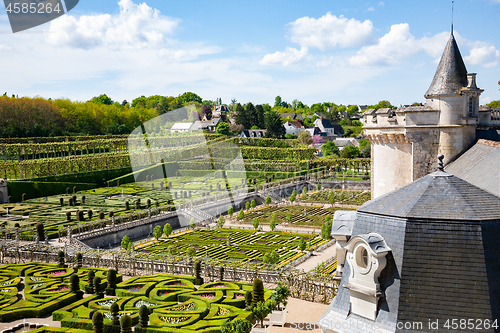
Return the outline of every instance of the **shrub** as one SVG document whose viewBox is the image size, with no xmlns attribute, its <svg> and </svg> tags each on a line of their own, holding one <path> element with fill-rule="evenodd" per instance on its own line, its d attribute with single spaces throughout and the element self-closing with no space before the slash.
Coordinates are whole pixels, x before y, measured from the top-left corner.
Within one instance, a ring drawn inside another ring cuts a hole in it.
<svg viewBox="0 0 500 333">
<path fill-rule="evenodd" d="M 217 224 L 219 228 L 222 228 L 225 223 L 225 220 L 223 216 L 222 215 L 220 216 L 219 217 L 217 221 Z"/>
<path fill-rule="evenodd" d="M 105 216 L 104 212 L 100 211 L 102 212 L 99 212 L 99 219 L 104 219 L 105 217 Z"/>
<path fill-rule="evenodd" d="M 175 255 L 177 251 L 176 250 L 176 246 L 174 245 L 170 245 L 169 247 L 168 245 L 167 252 L 170 255 Z"/>
<path fill-rule="evenodd" d="M 112 218 L 114 216 L 114 212 L 112 211 L 111 210 L 108 214 L 109 218 Z"/>
<path fill-rule="evenodd" d="M 76 256 L 77 263 L 77 267 L 80 268 L 82 267 L 83 256 L 82 255 L 79 251 Z"/>
<path fill-rule="evenodd" d="M 276 302 L 275 301 L 270 299 L 264 302 L 265 301 L 260 301 L 252 306 L 251 310 L 255 317 L 260 320 L 262 329 L 264 327 L 263 323 L 263 319 L 269 314 L 271 313 L 276 306 Z"/>
<path fill-rule="evenodd" d="M 186 252 L 189 257 L 193 257 L 196 253 L 196 249 L 194 247 L 190 246 L 190 248 L 189 246 Z"/>
<path fill-rule="evenodd" d="M 223 266 L 222 265 L 219 269 L 219 280 L 222 281 L 224 280 L 224 272 L 225 270 Z"/>
<path fill-rule="evenodd" d="M 74 293 L 76 293 L 80 290 L 79 287 L 79 278 L 77 274 L 72 274 L 70 277 L 70 291 Z"/>
<path fill-rule="evenodd" d="M 258 218 L 256 216 L 254 219 L 253 217 L 252 226 L 257 230 L 258 228 L 260 223 L 259 222 Z"/>
<path fill-rule="evenodd" d="M 279 306 L 281 302 L 286 308 L 288 297 L 289 299 L 290 293 L 289 288 L 281 283 L 282 282 L 278 282 L 278 286 L 275 289 L 271 296 L 271 299 L 275 301 L 278 307 Z"/>
<path fill-rule="evenodd" d="M 93 294 L 94 292 L 94 282 L 95 274 L 94 270 L 89 270 L 87 274 L 87 277 L 88 283 L 85 287 L 85 292 L 88 294 Z"/>
<path fill-rule="evenodd" d="M 238 220 L 243 220 L 244 218 L 244 214 L 243 210 L 240 210 L 238 214 Z"/>
<path fill-rule="evenodd" d="M 93 215 L 93 212 L 90 208 L 87 212 L 89 220 L 91 219 Z"/>
<path fill-rule="evenodd" d="M 191 218 L 189 225 L 192 229 L 195 229 L 196 227 L 196 220 L 193 218 Z"/>
<path fill-rule="evenodd" d="M 269 204 L 271 203 L 271 197 L 269 196 L 267 196 L 265 200 L 266 204 L 270 205 Z"/>
<path fill-rule="evenodd" d="M 255 208 L 256 206 L 256 201 L 254 200 L 252 200 L 250 204 L 251 208 Z"/>
<path fill-rule="evenodd" d="M 149 320 L 149 310 L 147 306 L 142 304 L 139 310 L 139 326 L 144 328 L 148 326 Z"/>
<path fill-rule="evenodd" d="M 123 236 L 123 237 L 121 241 L 121 248 L 126 249 L 127 249 L 129 244 L 130 244 L 130 240 L 128 236 L 127 235 Z"/>
<path fill-rule="evenodd" d="M 266 253 L 263 257 L 263 263 L 268 264 L 272 264 L 270 265 L 276 264 L 279 260 L 279 254 L 275 251 L 274 251 Z"/>
<path fill-rule="evenodd" d="M 227 214 L 228 212 L 228 216 L 229 214 L 232 219 L 232 215 L 234 214 L 234 209 L 231 205 L 228 209 Z"/>
<path fill-rule="evenodd" d="M 162 234 L 162 230 L 160 226 L 158 225 L 154 227 L 153 232 L 153 236 L 157 241 L 160 238 Z"/>
<path fill-rule="evenodd" d="M 66 215 L 67 221 L 71 221 L 71 212 L 69 211 L 65 213 L 67 214 Z"/>
<path fill-rule="evenodd" d="M 110 311 L 112 319 L 112 324 L 115 325 L 119 325 L 120 323 L 118 315 L 119 309 L 119 307 L 117 303 L 115 302 L 111 305 L 110 310 Z"/>
<path fill-rule="evenodd" d="M 58 253 L 58 265 L 60 268 L 64 268 L 65 264 L 64 262 L 65 262 L 64 258 L 65 256 L 63 251 L 61 250 L 59 250 Z"/>
<path fill-rule="evenodd" d="M 221 333 L 247 333 L 251 331 L 252 325 L 248 320 L 240 318 L 238 318 L 230 322 L 225 322 L 221 327 Z"/>
<path fill-rule="evenodd" d="M 38 237 L 39 241 L 43 241 L 45 240 L 44 233 L 44 225 L 41 223 L 37 223 L 36 226 L 36 233 Z"/>
<path fill-rule="evenodd" d="M 64 204 L 64 198 L 60 198 L 60 206 L 63 206 Z"/>
<path fill-rule="evenodd" d="M 264 289 L 262 280 L 258 278 L 257 278 L 253 280 L 252 293 L 252 305 L 256 305 L 259 302 L 263 302 L 264 300 Z"/>
<path fill-rule="evenodd" d="M 163 232 L 165 236 L 169 237 L 173 230 L 172 229 L 171 225 L 168 223 L 164 225 Z"/>
<path fill-rule="evenodd" d="M 252 303 L 252 292 L 248 290 L 245 293 L 245 305 L 248 310 L 251 307 Z"/>
<path fill-rule="evenodd" d="M 130 316 L 128 315 L 123 315 L 120 320 L 120 333 L 132 333 L 131 327 L 132 325 L 132 320 Z"/>
<path fill-rule="evenodd" d="M 97 276 L 95 278 L 94 276 L 93 282 L 94 288 L 94 292 L 95 294 L 99 294 L 101 290 L 100 289 L 101 282 L 101 278 Z"/>
<path fill-rule="evenodd" d="M 302 238 L 301 237 L 299 243 L 298 247 L 300 251 L 304 251 L 306 248 L 306 243 L 304 239 Z"/>
<path fill-rule="evenodd" d="M 130 210 L 130 205 L 128 201 L 126 201 L 125 204 L 125 208 L 126 210 Z"/>
<path fill-rule="evenodd" d="M 82 196 L 82 204 L 85 204 L 86 197 L 84 196 Z"/>
<path fill-rule="evenodd" d="M 201 285 L 203 284 L 203 280 L 201 277 L 201 265 L 200 261 L 196 261 L 194 265 L 195 276 L 194 283 L 196 285 Z"/>
<path fill-rule="evenodd" d="M 114 296 L 115 295 L 116 281 L 116 270 L 112 269 L 110 269 L 107 274 L 107 282 L 106 295 Z"/>
<path fill-rule="evenodd" d="M 99 311 L 95 311 L 92 317 L 92 321 L 93 333 L 103 333 L 103 316 L 101 312 Z"/>
</svg>

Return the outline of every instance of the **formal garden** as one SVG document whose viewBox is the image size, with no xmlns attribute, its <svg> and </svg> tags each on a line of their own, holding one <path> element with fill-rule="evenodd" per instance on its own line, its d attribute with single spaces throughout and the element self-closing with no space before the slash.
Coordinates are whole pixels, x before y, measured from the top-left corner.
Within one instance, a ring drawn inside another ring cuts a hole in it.
<svg viewBox="0 0 500 333">
<path fill-rule="evenodd" d="M 272 313 L 282 314 L 281 305 L 285 306 L 290 293 L 287 287 L 280 284 L 273 290 L 265 289 L 261 280 L 256 279 L 251 283 L 226 281 L 223 268 L 219 270 L 216 281 L 205 283 L 200 274 L 200 263 L 196 262 L 193 276 L 184 276 L 165 274 L 146 275 L 125 279 L 116 270 L 92 268 L 77 266 L 70 268 L 62 262 L 56 264 L 34 263 L 10 264 L 0 267 L 0 322 L 7 322 L 24 318 L 39 318 L 52 315 L 52 320 L 60 322 L 60 327 L 41 327 L 35 332 L 82 332 L 86 331 L 103 332 L 131 332 L 131 328 L 135 326 L 135 331 L 144 333 L 165 332 L 232 332 L 235 325 L 245 326 L 243 331 L 250 331 L 252 319 L 262 324 L 263 318 Z"/>
<path fill-rule="evenodd" d="M 333 204 L 356 205 L 362 205 L 367 201 L 371 200 L 371 191 L 351 190 L 339 190 L 335 189 L 333 190 L 321 190 L 309 192 L 304 194 L 297 198 L 297 202 L 312 203 Z"/>
<path fill-rule="evenodd" d="M 269 264 L 273 265 L 274 269 L 279 269 L 294 262 L 306 254 L 306 252 L 328 243 L 330 239 L 324 239 L 315 234 L 300 234 L 277 232 L 258 232 L 254 230 L 226 229 L 219 228 L 214 230 L 192 230 L 176 235 L 161 238 L 140 244 L 135 244 L 134 249 L 137 258 L 164 259 L 174 257 L 196 257 L 219 261 L 232 261 L 243 267 L 248 263 L 254 267 Z"/>
<path fill-rule="evenodd" d="M 288 227 L 297 226 L 302 226 L 315 228 L 318 230 L 328 221 L 332 219 L 336 210 L 345 210 L 345 208 L 334 207 L 324 208 L 321 206 L 309 206 L 293 205 L 281 206 L 269 205 L 267 206 L 260 206 L 254 209 L 241 213 L 234 217 L 234 222 L 253 225 L 257 219 L 259 224 L 273 225 L 275 226 L 281 224 Z"/>
</svg>

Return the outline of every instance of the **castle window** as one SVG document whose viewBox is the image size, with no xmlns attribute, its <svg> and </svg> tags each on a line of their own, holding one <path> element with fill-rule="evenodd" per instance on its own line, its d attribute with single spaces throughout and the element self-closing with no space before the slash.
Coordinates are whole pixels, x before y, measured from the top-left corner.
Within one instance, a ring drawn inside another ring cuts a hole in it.
<svg viewBox="0 0 500 333">
<path fill-rule="evenodd" d="M 474 106 L 473 99 L 474 98 L 470 97 L 468 103 L 469 117 L 473 117 L 474 115 Z"/>
<path fill-rule="evenodd" d="M 366 268 L 368 265 L 368 252 L 366 248 L 362 246 L 361 245 L 358 249 L 357 258 L 357 265 L 361 267 L 362 268 Z"/>
<path fill-rule="evenodd" d="M 344 247 L 347 251 L 346 256 L 347 261 L 351 269 L 349 279 L 342 287 L 349 289 L 350 295 L 351 313 L 373 320 L 376 320 L 378 309 L 378 302 L 383 293 L 380 287 L 379 277 L 381 272 L 386 267 L 386 256 L 391 250 L 387 245 L 381 235 L 373 233 L 352 237 Z"/>
</svg>

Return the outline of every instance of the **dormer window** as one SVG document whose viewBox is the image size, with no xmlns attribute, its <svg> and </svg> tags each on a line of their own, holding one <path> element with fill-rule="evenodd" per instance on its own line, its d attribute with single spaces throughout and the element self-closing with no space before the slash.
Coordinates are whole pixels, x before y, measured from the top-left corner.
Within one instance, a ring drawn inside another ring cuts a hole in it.
<svg viewBox="0 0 500 333">
<path fill-rule="evenodd" d="M 474 117 L 474 101 L 472 97 L 469 97 L 468 104 L 469 117 Z"/>
<path fill-rule="evenodd" d="M 383 293 L 380 287 L 379 277 L 381 272 L 386 267 L 386 256 L 391 250 L 387 245 L 382 236 L 376 233 L 354 236 L 343 248 L 348 251 L 346 257 L 350 267 L 350 272 L 349 281 L 343 286 L 349 290 L 350 294 L 351 313 L 367 318 L 371 320 L 375 320 L 378 312 L 378 302 Z"/>
</svg>

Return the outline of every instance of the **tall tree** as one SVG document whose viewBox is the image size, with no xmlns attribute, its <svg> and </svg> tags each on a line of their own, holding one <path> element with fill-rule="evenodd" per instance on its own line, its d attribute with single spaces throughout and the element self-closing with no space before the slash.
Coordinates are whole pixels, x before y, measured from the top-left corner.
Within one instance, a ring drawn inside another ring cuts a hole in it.
<svg viewBox="0 0 500 333">
<path fill-rule="evenodd" d="M 282 100 L 281 96 L 278 95 L 277 97 L 276 95 L 274 107 L 276 107 L 281 106 Z"/>
<path fill-rule="evenodd" d="M 251 124 L 250 119 L 244 107 L 239 103 L 237 105 L 236 103 L 235 111 L 237 114 L 236 118 L 236 122 L 237 124 L 241 124 L 244 128 L 245 129 L 250 129 L 252 125 Z"/>
<path fill-rule="evenodd" d="M 257 122 L 257 118 L 256 109 L 254 105 L 250 102 L 245 105 L 245 111 L 249 124 L 250 127 L 255 126 L 257 126 L 258 128 Z"/>
<path fill-rule="evenodd" d="M 264 109 L 262 105 L 258 105 L 255 107 L 256 117 L 256 121 L 255 125 L 260 129 L 263 129 L 265 126 L 265 120 L 264 113 Z"/>
<path fill-rule="evenodd" d="M 283 125 L 279 113 L 273 110 L 271 110 L 265 114 L 265 125 L 267 132 L 266 131 L 266 136 L 271 137 L 278 138 L 282 138 L 286 135 L 286 130 Z"/>
</svg>

